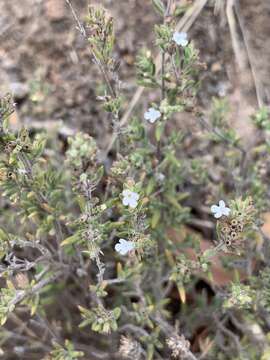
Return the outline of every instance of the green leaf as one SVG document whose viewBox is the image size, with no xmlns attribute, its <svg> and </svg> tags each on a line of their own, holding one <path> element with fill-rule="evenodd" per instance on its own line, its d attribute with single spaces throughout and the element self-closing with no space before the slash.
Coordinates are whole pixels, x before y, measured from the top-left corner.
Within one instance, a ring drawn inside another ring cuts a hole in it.
<svg viewBox="0 0 270 360">
<path fill-rule="evenodd" d="M 153 214 L 151 221 L 151 225 L 152 229 L 155 229 L 157 225 L 158 224 L 161 217 L 161 212 L 160 210 L 156 210 Z"/>
<path fill-rule="evenodd" d="M 36 313 L 39 303 L 39 295 L 36 295 L 33 302 L 31 303 L 30 312 L 31 316 L 32 316 Z"/>
<path fill-rule="evenodd" d="M 160 122 L 159 122 L 156 127 L 155 132 L 155 137 L 158 142 L 160 141 L 162 133 L 163 133 L 164 129 L 164 124 Z"/>
<path fill-rule="evenodd" d="M 77 233 L 67 238 L 61 242 L 61 246 L 65 246 L 73 244 L 77 242 L 78 238 L 78 234 Z"/>
<path fill-rule="evenodd" d="M 0 229 L 0 240 L 4 241 L 5 242 L 9 240 L 9 236 L 7 232 L 1 228 Z"/>
<path fill-rule="evenodd" d="M 7 132 L 8 131 L 9 123 L 9 117 L 5 117 L 7 118 L 4 118 L 3 123 L 3 128 L 4 132 Z"/>
<path fill-rule="evenodd" d="M 177 209 L 180 211 L 182 211 L 182 207 L 181 206 L 178 202 L 177 200 L 173 195 L 169 194 L 165 194 L 165 197 L 167 201 Z"/>
<path fill-rule="evenodd" d="M 154 178 L 152 177 L 149 181 L 146 188 L 146 195 L 149 196 L 153 191 L 155 187 L 156 182 Z"/>
<path fill-rule="evenodd" d="M 113 331 L 117 331 L 118 327 L 117 322 L 115 321 L 113 321 L 111 325 L 111 330 Z"/>
<path fill-rule="evenodd" d="M 85 209 L 86 203 L 85 199 L 82 195 L 78 195 L 76 198 L 76 199 L 81 211 L 83 212 Z"/>
<path fill-rule="evenodd" d="M 153 344 L 149 344 L 147 348 L 147 360 L 152 360 L 154 355 L 154 348 Z"/>
<path fill-rule="evenodd" d="M 106 334 L 110 333 L 110 325 L 107 321 L 103 326 L 102 331 L 104 333 L 108 333 Z"/>
<path fill-rule="evenodd" d="M 96 322 L 94 322 L 91 327 L 92 330 L 96 332 L 97 332 L 101 331 L 102 325 L 100 323 Z"/>
<path fill-rule="evenodd" d="M 120 317 L 121 313 L 121 308 L 120 307 L 116 307 L 113 311 L 113 312 L 115 319 L 118 319 Z"/>
<path fill-rule="evenodd" d="M 0 325 L 3 326 L 5 324 L 7 320 L 7 316 L 5 316 L 1 318 Z"/>
<path fill-rule="evenodd" d="M 156 10 L 159 15 L 164 16 L 166 10 L 164 5 L 162 1 L 160 0 L 152 0 L 153 5 L 155 10 Z"/>
<path fill-rule="evenodd" d="M 217 253 L 217 252 L 214 248 L 212 249 L 208 249 L 204 251 L 203 256 L 206 260 L 207 260 L 216 255 Z"/>
</svg>

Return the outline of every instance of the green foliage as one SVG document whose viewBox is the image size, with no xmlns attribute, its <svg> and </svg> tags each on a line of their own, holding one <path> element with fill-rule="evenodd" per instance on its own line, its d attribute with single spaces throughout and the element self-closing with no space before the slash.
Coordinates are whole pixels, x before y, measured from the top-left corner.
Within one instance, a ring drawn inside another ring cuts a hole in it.
<svg viewBox="0 0 270 360">
<path fill-rule="evenodd" d="M 82 328 L 86 326 L 91 325 L 91 329 L 96 332 L 101 333 L 107 334 L 117 330 L 118 326 L 117 321 L 121 314 L 121 310 L 118 306 L 111 311 L 106 310 L 103 306 L 99 306 L 90 310 L 86 309 L 80 306 L 79 305 L 79 309 L 82 315 L 83 320 L 80 325 Z"/>
<path fill-rule="evenodd" d="M 254 287 L 257 291 L 257 299 L 260 306 L 268 311 L 269 311 L 270 307 L 270 269 L 268 268 L 267 268 L 262 271 L 261 270 L 260 276 L 253 279 L 254 283 L 253 285 Z"/>
<path fill-rule="evenodd" d="M 69 138 L 68 140 L 69 144 L 69 148 L 66 154 L 68 163 L 75 168 L 83 169 L 87 166 L 89 162 L 93 163 L 96 159 L 97 149 L 95 141 L 91 137 L 86 134 L 78 133 L 75 138 Z"/>
<path fill-rule="evenodd" d="M 76 360 L 84 356 L 84 353 L 81 351 L 77 351 L 74 349 L 74 345 L 68 340 L 65 340 L 65 345 L 63 346 L 61 345 L 56 342 L 52 345 L 54 345 L 54 349 L 52 350 L 50 354 L 51 356 L 51 360 Z"/>
<path fill-rule="evenodd" d="M 7 320 L 8 315 L 15 309 L 15 304 L 16 290 L 13 285 L 9 282 L 7 282 L 7 288 L 2 288 L 0 292 L 0 322 L 1 326 L 4 325 Z"/>
<path fill-rule="evenodd" d="M 149 50 L 143 49 L 145 50 L 141 50 L 141 51 L 137 57 L 136 61 L 137 79 L 138 84 L 145 87 L 150 88 L 154 88 L 158 87 L 158 84 L 156 80 L 156 67 L 151 53 Z"/>
<path fill-rule="evenodd" d="M 98 60 L 103 62 L 108 65 L 112 64 L 111 63 L 111 57 L 115 39 L 114 34 L 114 26 L 112 17 L 110 17 L 102 7 L 89 6 L 89 13 L 86 20 L 87 26 L 90 30 L 90 33 L 88 39 L 92 50 L 95 56 Z"/>
<path fill-rule="evenodd" d="M 229 297 L 224 303 L 224 308 L 230 308 L 235 307 L 241 309 L 247 309 L 251 307 L 253 305 L 254 301 L 255 293 L 253 289 L 249 286 L 241 284 L 234 283 L 231 287 L 231 292 Z"/>
<path fill-rule="evenodd" d="M 163 0 L 152 0 L 153 5 L 155 10 L 156 10 L 159 15 L 164 16 L 166 10 L 164 5 L 162 1 Z"/>
<path fill-rule="evenodd" d="M 262 107 L 256 114 L 251 117 L 255 125 L 260 129 L 268 131 L 270 130 L 269 111 L 269 109 L 265 107 Z"/>
<path fill-rule="evenodd" d="M 147 360 L 151 360 L 154 358 L 155 350 L 159 350 L 163 348 L 163 346 L 159 339 L 160 331 L 157 327 L 156 329 L 154 329 L 151 335 L 142 337 L 142 342 L 146 344 L 147 354 L 146 358 Z"/>
<path fill-rule="evenodd" d="M 247 246 L 245 240 L 247 235 L 254 225 L 256 212 L 251 198 L 247 197 L 244 201 L 241 197 L 230 202 L 230 215 L 226 218 L 221 218 L 217 223 L 217 233 L 224 250 L 230 252 L 234 252 L 240 254 Z"/>
<path fill-rule="evenodd" d="M 165 24 L 160 24 L 162 25 L 155 25 L 156 43 L 164 52 L 170 51 L 173 45 L 172 44 L 172 40 L 173 30 L 169 25 Z"/>
<path fill-rule="evenodd" d="M 0 270 L 4 285 L 0 295 L 0 321 L 3 326 L 10 314 L 22 315 L 17 309 L 25 308 L 24 317 L 32 317 L 28 328 L 22 330 L 32 345 L 34 324 L 46 330 L 40 352 L 55 360 L 93 358 L 95 354 L 116 346 L 121 335 L 127 334 L 118 351 L 128 358 L 137 359 L 143 354 L 145 359 L 169 358 L 170 354 L 194 359 L 189 342 L 182 333 L 192 337 L 202 325 L 198 323 L 202 313 L 211 325 L 207 331 L 207 339 L 202 338 L 199 357 L 204 356 L 203 349 L 213 343 L 212 359 L 242 358 L 242 347 L 248 346 L 253 354 L 248 330 L 245 335 L 242 324 L 235 326 L 236 321 L 245 323 L 248 318 L 256 319 L 267 328 L 268 324 L 259 311 L 269 309 L 269 260 L 268 239 L 261 228 L 264 211 L 268 210 L 268 172 L 262 172 L 260 158 L 269 155 L 268 130 L 268 112 L 263 108 L 251 119 L 264 135 L 262 141 L 246 151 L 242 140 L 229 121 L 229 107 L 226 99 L 213 99 L 212 109 L 208 118 L 198 111 L 197 96 L 199 85 L 199 75 L 203 68 L 192 40 L 180 46 L 174 40 L 175 13 L 168 14 L 163 0 L 153 0 L 154 7 L 163 18 L 163 23 L 155 26 L 155 50 L 160 51 L 161 67 L 155 61 L 151 50 L 140 50 L 136 63 L 137 83 L 151 92 L 152 102 L 147 104 L 147 97 L 142 101 L 143 106 L 157 113 L 157 119 L 143 118 L 140 105 L 125 127 L 120 119 L 126 103 L 116 72 L 117 66 L 112 54 L 115 40 L 113 20 L 103 8 L 90 6 L 85 31 L 91 53 L 101 73 L 103 94 L 98 97 L 109 116 L 113 132 L 111 142 L 107 149 L 100 149 L 93 137 L 81 131 L 64 141 L 52 135 L 22 128 L 18 131 L 10 131 L 7 120 L 14 110 L 12 98 L 6 95 L 0 102 L 0 180 L 2 209 L 0 219 L 0 254 L 3 261 Z M 243 269 L 248 275 L 243 283 L 239 270 L 234 271 L 237 281 L 214 287 L 215 295 L 214 301 L 197 291 L 198 280 L 215 278 L 215 268 L 226 262 L 243 262 Z M 192 114 L 202 126 L 198 131 L 188 124 L 174 125 L 180 113 Z M 215 213 L 216 221 L 210 216 L 211 204 L 222 198 L 226 199 L 228 213 Z M 18 274 L 24 274 L 27 280 L 23 287 L 16 279 Z M 213 240 L 213 246 L 204 248 L 202 239 Z M 269 347 L 264 344 L 259 356 L 267 356 Z M 231 322 L 237 330 L 237 334 L 231 334 Z M 258 273 L 253 267 L 254 262 L 262 272 Z M 184 329 L 179 329 L 178 316 Z M 85 354 L 74 349 L 85 349 Z"/>
</svg>

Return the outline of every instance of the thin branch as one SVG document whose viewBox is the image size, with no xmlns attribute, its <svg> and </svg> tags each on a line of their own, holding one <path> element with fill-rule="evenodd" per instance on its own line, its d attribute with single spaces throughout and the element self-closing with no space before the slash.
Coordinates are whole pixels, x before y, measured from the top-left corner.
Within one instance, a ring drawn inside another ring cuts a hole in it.
<svg viewBox="0 0 270 360">
<path fill-rule="evenodd" d="M 73 16 L 77 24 L 77 27 L 78 29 L 82 35 L 82 36 L 86 38 L 87 37 L 86 32 L 84 27 L 81 23 L 71 3 L 69 0 L 66 0 L 66 2 L 69 6 L 71 10 Z"/>
<path fill-rule="evenodd" d="M 53 282 L 59 277 L 62 275 L 62 272 L 58 272 L 53 275 L 47 278 L 43 279 L 35 285 L 30 289 L 22 290 L 17 291 L 15 298 L 12 300 L 10 305 L 15 305 L 22 301 L 26 296 L 31 295 L 32 295 L 38 292 L 44 287 L 49 284 Z"/>
</svg>

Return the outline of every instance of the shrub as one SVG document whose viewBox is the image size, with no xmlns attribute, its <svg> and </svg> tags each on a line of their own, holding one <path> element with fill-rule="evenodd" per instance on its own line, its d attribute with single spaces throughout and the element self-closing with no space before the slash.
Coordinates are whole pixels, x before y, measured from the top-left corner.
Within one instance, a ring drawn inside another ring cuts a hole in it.
<svg viewBox="0 0 270 360">
<path fill-rule="evenodd" d="M 198 358 L 217 359 L 265 359 L 270 346 L 267 334 L 269 302 L 269 239 L 262 229 L 262 215 L 268 210 L 268 169 L 266 161 L 269 151 L 269 114 L 266 109 L 259 110 L 251 120 L 258 129 L 260 140 L 251 148 L 246 150 L 241 139 L 232 128 L 227 119 L 227 105 L 224 100 L 214 99 L 211 114 L 207 117 L 199 108 L 196 95 L 199 88 L 199 74 L 204 69 L 193 41 L 184 33 L 175 31 L 175 14 L 160 0 L 153 0 L 154 6 L 164 21 L 155 27 L 156 47 L 160 53 L 161 65 L 159 69 L 150 50 L 144 49 L 138 55 L 136 65 L 138 84 L 153 93 L 154 100 L 142 115 L 139 109 L 134 116 L 129 116 L 127 125 L 123 120 L 126 101 L 116 74 L 116 60 L 113 56 L 114 36 L 114 21 L 103 8 L 90 6 L 85 28 L 78 22 L 78 28 L 87 40 L 90 51 L 104 81 L 103 108 L 109 115 L 113 131 L 108 149 L 100 149 L 90 134 L 78 133 L 67 139 L 65 152 L 58 139 L 43 132 L 30 133 L 24 128 L 17 132 L 10 129 L 9 118 L 15 109 L 11 96 L 2 97 L 0 107 L 0 144 L 1 226 L 0 233 L 2 286 L 0 303 L 1 341 L 4 353 L 10 351 L 25 359 L 129 358 L 136 359 Z M 219 256 L 228 272 L 233 272 L 230 283 L 223 287 L 214 281 L 213 267 Z M 192 128 L 171 126 L 173 120 L 181 111 L 196 117 L 200 132 Z M 204 291 L 199 296 L 195 291 L 199 280 L 211 284 L 216 297 L 209 299 Z M 214 244 L 208 249 L 200 249 L 200 234 L 214 238 Z M 192 337 L 201 325 L 205 330 L 198 347 L 192 346 Z"/>
</svg>

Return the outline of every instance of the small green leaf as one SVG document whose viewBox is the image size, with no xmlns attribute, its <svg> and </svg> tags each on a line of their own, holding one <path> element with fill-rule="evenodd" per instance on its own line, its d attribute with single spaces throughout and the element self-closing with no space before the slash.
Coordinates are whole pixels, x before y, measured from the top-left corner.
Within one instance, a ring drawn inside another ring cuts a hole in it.
<svg viewBox="0 0 270 360">
<path fill-rule="evenodd" d="M 110 325 L 108 322 L 104 324 L 102 330 L 103 333 L 108 333 L 106 334 L 110 333 Z"/>
<path fill-rule="evenodd" d="M 73 244 L 77 241 L 78 237 L 78 234 L 77 233 L 67 238 L 61 242 L 61 246 L 65 246 Z"/>
<path fill-rule="evenodd" d="M 96 332 L 97 332 L 101 331 L 101 327 L 102 325 L 100 323 L 96 322 L 94 322 L 91 327 L 92 330 Z"/>
<path fill-rule="evenodd" d="M 153 191 L 155 187 L 156 182 L 154 178 L 152 177 L 149 181 L 146 188 L 146 195 L 149 196 Z"/>
<path fill-rule="evenodd" d="M 4 118 L 3 123 L 3 128 L 4 132 L 7 132 L 8 131 L 9 123 L 9 117 L 5 117 L 7 118 Z"/>
<path fill-rule="evenodd" d="M 1 228 L 0 229 L 0 240 L 4 241 L 5 242 L 9 240 L 9 238 L 8 233 Z"/>
<path fill-rule="evenodd" d="M 182 207 L 181 206 L 178 202 L 177 200 L 173 195 L 169 194 L 165 194 L 165 197 L 167 201 L 177 209 L 180 211 L 182 211 Z"/>
<path fill-rule="evenodd" d="M 164 5 L 162 1 L 160 0 L 152 0 L 153 5 L 155 10 L 156 10 L 159 15 L 164 16 L 166 10 Z"/>
<path fill-rule="evenodd" d="M 160 210 L 156 210 L 153 214 L 151 221 L 151 225 L 152 229 L 155 229 L 157 225 L 158 224 L 161 217 L 161 213 Z"/>
<path fill-rule="evenodd" d="M 208 249 L 204 251 L 203 256 L 206 260 L 207 260 L 216 255 L 217 251 L 213 248 L 214 249 Z"/>
<path fill-rule="evenodd" d="M 160 141 L 162 133 L 163 133 L 164 129 L 164 124 L 160 122 L 159 122 L 156 127 L 155 132 L 155 137 L 158 142 Z"/>
<path fill-rule="evenodd" d="M 113 311 L 114 315 L 114 318 L 117 319 L 120 317 L 121 313 L 121 308 L 120 307 L 116 307 Z"/>
</svg>

